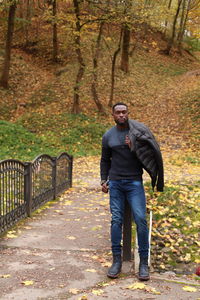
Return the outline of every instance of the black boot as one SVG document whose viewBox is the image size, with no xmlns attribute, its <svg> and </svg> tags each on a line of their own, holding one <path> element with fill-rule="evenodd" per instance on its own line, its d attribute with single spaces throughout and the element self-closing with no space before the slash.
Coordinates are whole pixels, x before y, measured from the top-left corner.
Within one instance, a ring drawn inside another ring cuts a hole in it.
<svg viewBox="0 0 200 300">
<path fill-rule="evenodd" d="M 117 278 L 120 272 L 121 272 L 122 262 L 121 255 L 113 255 L 113 263 L 111 267 L 109 269 L 107 275 L 110 278 Z"/>
<path fill-rule="evenodd" d="M 144 281 L 146 281 L 150 279 L 149 274 L 148 261 L 148 257 L 140 257 L 139 272 L 139 280 Z"/>
</svg>

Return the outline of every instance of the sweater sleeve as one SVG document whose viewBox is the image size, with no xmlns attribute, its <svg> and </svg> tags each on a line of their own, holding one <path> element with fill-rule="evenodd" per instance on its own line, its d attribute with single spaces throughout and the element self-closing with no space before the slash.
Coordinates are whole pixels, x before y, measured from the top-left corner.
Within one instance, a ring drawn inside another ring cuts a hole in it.
<svg viewBox="0 0 200 300">
<path fill-rule="evenodd" d="M 101 180 L 107 180 L 108 178 L 109 170 L 111 166 L 111 148 L 108 146 L 107 141 L 105 136 L 104 134 L 102 141 L 102 149 L 100 165 L 100 170 Z"/>
</svg>

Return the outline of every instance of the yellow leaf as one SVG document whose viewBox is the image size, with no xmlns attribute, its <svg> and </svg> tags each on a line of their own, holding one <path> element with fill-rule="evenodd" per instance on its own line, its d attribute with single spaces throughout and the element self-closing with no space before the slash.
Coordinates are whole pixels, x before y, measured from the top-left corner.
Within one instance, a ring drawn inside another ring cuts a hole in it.
<svg viewBox="0 0 200 300">
<path fill-rule="evenodd" d="M 10 274 L 6 274 L 4 275 L 0 275 L 0 278 L 10 278 L 12 276 Z"/>
<path fill-rule="evenodd" d="M 69 292 L 73 294 L 74 294 L 74 295 L 79 293 L 79 290 L 75 288 L 71 288 L 70 290 L 69 288 Z"/>
<path fill-rule="evenodd" d="M 86 269 L 85 271 L 94 273 L 98 272 L 94 269 Z"/>
<path fill-rule="evenodd" d="M 160 266 L 160 268 L 165 269 L 165 265 L 161 263 Z"/>
<path fill-rule="evenodd" d="M 102 225 L 98 225 L 94 227 L 90 230 L 95 231 L 100 230 L 102 227 Z"/>
<path fill-rule="evenodd" d="M 93 255 L 92 258 L 96 260 L 99 258 L 97 255 Z"/>
<path fill-rule="evenodd" d="M 191 254 L 189 253 L 188 252 L 184 258 L 184 261 L 188 261 L 191 260 Z"/>
<path fill-rule="evenodd" d="M 141 289 L 142 291 L 142 289 L 150 293 L 152 293 L 156 295 L 160 295 L 161 293 L 154 288 L 146 285 L 145 284 L 140 282 L 136 282 L 126 288 L 133 290 L 137 289 Z"/>
<path fill-rule="evenodd" d="M 22 284 L 24 284 L 26 286 L 33 285 L 34 283 L 31 279 L 30 281 L 26 280 L 28 281 L 23 281 Z"/>
<path fill-rule="evenodd" d="M 145 289 L 146 285 L 144 283 L 136 282 L 137 283 L 133 283 L 133 284 L 128 286 L 127 289 L 133 289 L 131 290 L 140 289 Z"/>
<path fill-rule="evenodd" d="M 16 235 L 11 232 L 12 233 L 7 233 L 6 237 L 7 236 L 9 238 L 16 238 L 18 236 Z"/>
<path fill-rule="evenodd" d="M 103 282 L 102 287 L 109 286 L 109 283 L 104 283 Z"/>
<path fill-rule="evenodd" d="M 103 265 L 101 266 L 105 267 L 109 267 L 113 264 L 110 262 L 106 262 L 101 264 Z"/>
<path fill-rule="evenodd" d="M 72 240 L 74 240 L 77 239 L 73 236 L 66 236 L 67 239 Z"/>
<path fill-rule="evenodd" d="M 182 288 L 184 291 L 191 292 L 195 292 L 198 290 L 194 287 L 189 286 L 185 286 Z"/>
<path fill-rule="evenodd" d="M 155 287 L 146 286 L 145 290 L 148 292 L 156 295 L 160 295 L 161 293 L 154 288 Z"/>
<path fill-rule="evenodd" d="M 86 295 L 84 295 L 80 297 L 79 296 L 78 300 L 87 300 L 88 299 Z"/>
<path fill-rule="evenodd" d="M 98 296 L 104 293 L 104 291 L 100 289 L 96 290 L 92 290 L 92 292 L 93 294 Z"/>
<path fill-rule="evenodd" d="M 72 203 L 72 201 L 68 200 L 64 203 L 65 206 L 73 204 Z"/>
</svg>

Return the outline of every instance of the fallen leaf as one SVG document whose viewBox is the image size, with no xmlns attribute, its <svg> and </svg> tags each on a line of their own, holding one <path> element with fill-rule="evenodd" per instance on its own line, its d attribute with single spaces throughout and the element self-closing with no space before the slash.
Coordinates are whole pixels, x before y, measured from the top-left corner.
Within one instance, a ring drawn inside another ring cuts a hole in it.
<svg viewBox="0 0 200 300">
<path fill-rule="evenodd" d="M 103 265 L 101 266 L 105 267 L 109 267 L 113 264 L 110 262 L 105 262 L 101 264 Z"/>
<path fill-rule="evenodd" d="M 6 274 L 4 275 L 0 275 L 0 278 L 10 278 L 12 276 L 10 274 Z"/>
<path fill-rule="evenodd" d="M 79 293 L 79 290 L 75 288 L 71 288 L 70 290 L 69 288 L 69 292 L 73 294 L 74 294 L 74 295 Z"/>
<path fill-rule="evenodd" d="M 7 236 L 9 238 L 16 238 L 18 236 L 12 233 L 7 233 L 6 237 Z"/>
<path fill-rule="evenodd" d="M 94 269 L 86 269 L 85 271 L 94 273 L 98 272 Z"/>
<path fill-rule="evenodd" d="M 71 240 L 75 240 L 77 238 L 73 236 L 66 236 L 67 239 Z"/>
<path fill-rule="evenodd" d="M 102 287 L 109 286 L 109 283 L 102 283 L 101 285 Z"/>
<path fill-rule="evenodd" d="M 98 296 L 104 293 L 104 291 L 100 289 L 96 290 L 92 290 L 92 292 L 93 294 Z"/>
<path fill-rule="evenodd" d="M 102 227 L 102 225 L 98 225 L 94 227 L 90 230 L 95 231 L 100 230 Z"/>
<path fill-rule="evenodd" d="M 133 289 L 131 290 L 140 289 L 145 289 L 146 285 L 143 283 L 135 282 L 137 283 L 134 283 L 128 286 L 127 289 Z"/>
<path fill-rule="evenodd" d="M 194 287 L 189 286 L 185 286 L 182 288 L 184 291 L 191 292 L 195 292 L 198 290 Z"/>
<path fill-rule="evenodd" d="M 139 282 L 135 282 L 137 283 L 134 283 L 131 285 L 125 288 L 133 290 L 137 289 L 141 289 L 142 291 L 142 289 L 148 292 L 156 295 L 160 295 L 161 293 L 154 288 L 150 286 L 147 286 L 146 284 Z"/>
<path fill-rule="evenodd" d="M 30 280 L 31 281 L 26 280 L 28 281 L 23 281 L 22 284 L 24 284 L 26 286 L 33 285 L 34 283 L 34 281 Z"/>
<path fill-rule="evenodd" d="M 156 295 L 160 295 L 161 293 L 154 288 L 155 287 L 146 286 L 145 290 L 148 292 Z"/>
<path fill-rule="evenodd" d="M 73 204 L 72 203 L 72 201 L 68 200 L 63 204 L 66 206 Z"/>
<path fill-rule="evenodd" d="M 86 295 L 84 295 L 80 297 L 79 296 L 78 300 L 87 300 L 88 299 Z"/>
</svg>

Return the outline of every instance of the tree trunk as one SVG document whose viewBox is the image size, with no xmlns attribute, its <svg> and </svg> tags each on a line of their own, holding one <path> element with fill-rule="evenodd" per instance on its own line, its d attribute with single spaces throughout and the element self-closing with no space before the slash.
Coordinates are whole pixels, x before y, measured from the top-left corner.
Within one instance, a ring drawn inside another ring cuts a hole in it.
<svg viewBox="0 0 200 300">
<path fill-rule="evenodd" d="M 100 102 L 97 90 L 98 84 L 98 77 L 97 73 L 98 67 L 98 61 L 100 50 L 100 45 L 103 29 L 104 22 L 103 24 L 103 21 L 100 25 L 99 29 L 99 33 L 97 39 L 95 49 L 93 60 L 93 78 L 91 88 L 92 96 L 93 94 L 93 99 L 97 107 L 99 112 L 105 114 L 105 110 L 101 102 Z"/>
<path fill-rule="evenodd" d="M 181 18 L 180 27 L 177 39 L 178 43 L 178 48 L 181 55 L 182 45 L 182 44 L 185 28 L 186 28 L 186 24 L 188 19 L 188 16 L 190 8 L 190 4 L 191 0 L 188 0 L 186 5 L 186 0 L 184 0 L 183 5 L 182 17 Z M 188 5 L 187 6 L 187 7 L 184 6 Z M 185 11 L 186 9 L 186 13 Z"/>
<path fill-rule="evenodd" d="M 79 112 L 80 114 L 80 95 L 79 97 L 80 87 L 81 81 L 84 74 L 85 68 L 85 66 L 81 50 L 81 41 L 80 34 L 81 28 L 80 19 L 80 15 L 79 0 L 73 0 L 74 7 L 75 11 L 76 19 L 76 28 L 75 41 L 77 58 L 79 65 L 79 69 L 77 74 L 76 81 L 74 87 L 74 93 L 73 102 L 72 113 L 78 114 Z"/>
<path fill-rule="evenodd" d="M 31 6 L 30 1 L 31 0 L 27 0 L 26 7 L 26 20 L 27 22 L 25 26 L 25 45 L 28 46 L 29 44 L 29 30 L 30 22 L 29 24 L 31 17 L 31 11 L 30 4 Z"/>
<path fill-rule="evenodd" d="M 176 33 L 176 25 L 178 18 L 179 13 L 180 11 L 182 0 L 178 0 L 178 5 L 175 16 L 174 17 L 173 25 L 172 30 L 172 35 L 168 43 L 168 45 L 165 51 L 164 52 L 168 55 L 169 55 L 172 47 L 173 47 Z"/>
<path fill-rule="evenodd" d="M 15 1 L 10 5 L 8 19 L 8 24 L 6 40 L 5 52 L 5 56 L 3 69 L 2 74 L 0 81 L 0 86 L 3 86 L 4 88 L 8 88 L 8 83 L 10 67 L 11 56 L 12 38 L 13 40 L 14 23 L 16 7 L 17 6 Z"/>
<path fill-rule="evenodd" d="M 57 0 L 53 0 L 52 2 L 52 6 L 53 22 L 53 61 L 56 62 L 58 61 L 58 47 L 57 30 L 57 19 L 56 21 L 57 13 Z"/>
<path fill-rule="evenodd" d="M 111 78 L 111 88 L 110 99 L 108 105 L 108 106 L 112 107 L 113 103 L 114 93 L 115 75 L 115 68 L 117 56 L 119 53 L 121 49 L 122 34 L 123 30 L 124 29 L 121 29 L 119 43 L 118 42 L 118 47 L 114 53 L 113 58 L 112 56 L 112 61 Z"/>
<path fill-rule="evenodd" d="M 166 33 L 168 24 L 168 20 L 166 18 L 165 23 L 165 32 L 163 33 Z M 172 1 L 173 0 L 169 0 L 168 6 L 168 10 L 170 10 L 171 9 Z"/>
<path fill-rule="evenodd" d="M 121 70 L 125 72 L 126 73 L 128 73 L 129 69 L 129 56 L 130 40 L 130 29 L 128 25 L 126 24 L 125 23 L 123 30 L 123 36 L 122 47 L 121 64 Z"/>
</svg>

